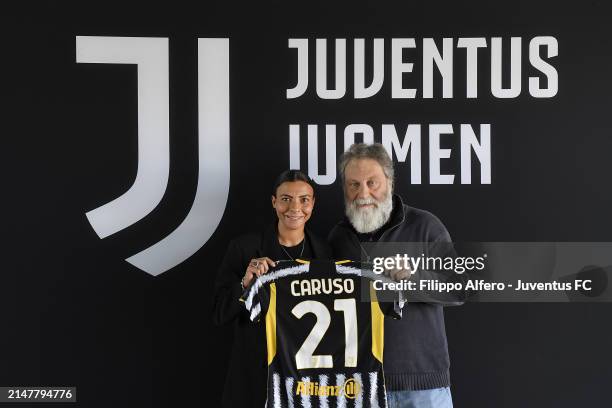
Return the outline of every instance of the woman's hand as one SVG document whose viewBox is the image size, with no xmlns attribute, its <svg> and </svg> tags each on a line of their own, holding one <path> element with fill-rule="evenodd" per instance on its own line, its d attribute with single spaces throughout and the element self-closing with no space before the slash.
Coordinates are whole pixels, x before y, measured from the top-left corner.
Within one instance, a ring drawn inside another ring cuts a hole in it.
<svg viewBox="0 0 612 408">
<path fill-rule="evenodd" d="M 247 267 L 244 275 L 241 282 L 243 287 L 244 288 L 248 287 L 251 283 L 253 279 L 267 273 L 270 267 L 274 267 L 276 264 L 273 260 L 267 257 L 263 257 L 259 258 L 252 258 Z"/>
</svg>

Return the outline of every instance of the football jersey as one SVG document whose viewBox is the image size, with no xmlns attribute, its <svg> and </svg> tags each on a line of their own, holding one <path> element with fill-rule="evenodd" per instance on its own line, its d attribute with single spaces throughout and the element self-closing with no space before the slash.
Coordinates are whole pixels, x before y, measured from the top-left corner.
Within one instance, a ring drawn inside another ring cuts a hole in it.
<svg viewBox="0 0 612 408">
<path fill-rule="evenodd" d="M 384 315 L 401 318 L 401 310 L 398 302 L 378 302 L 372 284 L 372 280 L 363 273 L 359 263 L 352 262 L 314 261 L 283 261 L 253 282 L 245 291 L 241 299 L 249 312 L 252 321 L 265 320 L 267 343 L 268 381 L 267 408 L 321 407 L 330 408 L 383 408 L 387 406 L 382 366 L 384 339 Z"/>
</svg>

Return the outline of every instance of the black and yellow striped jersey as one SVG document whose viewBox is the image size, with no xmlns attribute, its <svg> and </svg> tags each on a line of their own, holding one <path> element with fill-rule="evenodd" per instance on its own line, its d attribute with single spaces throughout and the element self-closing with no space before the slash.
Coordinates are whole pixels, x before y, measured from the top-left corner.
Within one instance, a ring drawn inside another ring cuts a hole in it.
<svg viewBox="0 0 612 408">
<path fill-rule="evenodd" d="M 370 276 L 363 272 L 359 263 L 347 261 L 284 261 L 254 281 L 241 297 L 253 321 L 265 318 L 268 358 L 268 408 L 309 407 L 348 408 L 387 407 L 382 367 L 384 338 L 384 315 L 399 318 L 401 310 L 397 302 L 378 303 Z"/>
</svg>

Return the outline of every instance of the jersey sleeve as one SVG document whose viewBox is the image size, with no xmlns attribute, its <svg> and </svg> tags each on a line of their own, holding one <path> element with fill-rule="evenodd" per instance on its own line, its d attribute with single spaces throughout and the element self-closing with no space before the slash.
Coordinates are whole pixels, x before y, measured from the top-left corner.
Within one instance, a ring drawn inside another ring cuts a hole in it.
<svg viewBox="0 0 612 408">
<path fill-rule="evenodd" d="M 401 290 L 378 290 L 374 289 L 374 282 L 377 281 L 385 283 L 396 283 L 388 277 L 384 275 L 374 273 L 370 264 L 364 262 L 346 261 L 341 261 L 336 264 L 340 264 L 337 268 L 340 273 L 345 273 L 351 271 L 360 277 L 362 281 L 362 301 L 377 302 L 383 314 L 394 319 L 400 319 L 402 316 L 402 311 L 405 301 L 405 293 Z"/>
<path fill-rule="evenodd" d="M 394 319 L 401 319 L 403 306 L 406 302 L 406 296 L 404 291 L 400 289 L 388 289 L 376 290 L 375 287 L 380 288 L 382 283 L 383 284 L 389 285 L 384 287 L 398 288 L 399 284 L 383 274 L 376 274 L 366 265 L 362 265 L 362 278 L 367 281 L 370 288 L 370 301 L 377 301 L 383 314 Z"/>
<path fill-rule="evenodd" d="M 383 314 L 394 319 L 402 319 L 402 312 L 405 301 L 399 299 L 394 301 L 385 301 L 379 302 L 379 305 Z M 398 296 L 399 297 L 403 296 L 400 293 Z"/>
<path fill-rule="evenodd" d="M 262 279 L 258 278 L 253 281 L 253 282 L 243 293 L 240 299 L 249 314 L 251 321 L 256 322 L 260 320 L 261 316 L 265 314 L 268 308 L 270 298 L 269 293 L 269 286 L 264 283 Z"/>
<path fill-rule="evenodd" d="M 381 290 L 377 291 L 372 288 L 373 293 L 371 301 L 377 301 L 383 314 L 394 319 L 401 319 L 403 307 L 406 302 L 405 297 L 405 292 L 401 290 Z M 393 281 L 389 278 L 384 276 L 378 276 L 376 279 L 381 282 L 397 284 L 397 282 Z M 369 283 L 373 286 L 373 282 Z"/>
</svg>

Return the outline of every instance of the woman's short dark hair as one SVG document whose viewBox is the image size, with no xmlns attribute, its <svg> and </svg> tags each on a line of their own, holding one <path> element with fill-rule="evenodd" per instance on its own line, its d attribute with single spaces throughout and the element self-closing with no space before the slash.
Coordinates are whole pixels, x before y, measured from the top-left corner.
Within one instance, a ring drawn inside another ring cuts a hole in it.
<svg viewBox="0 0 612 408">
<path fill-rule="evenodd" d="M 282 183 L 287 182 L 293 182 L 300 181 L 304 182 L 308 184 L 312 187 L 314 196 L 315 185 L 314 181 L 310 177 L 304 173 L 298 170 L 286 170 L 279 175 L 275 183 L 272 191 L 272 195 L 276 197 L 276 192 L 278 188 Z"/>
</svg>

